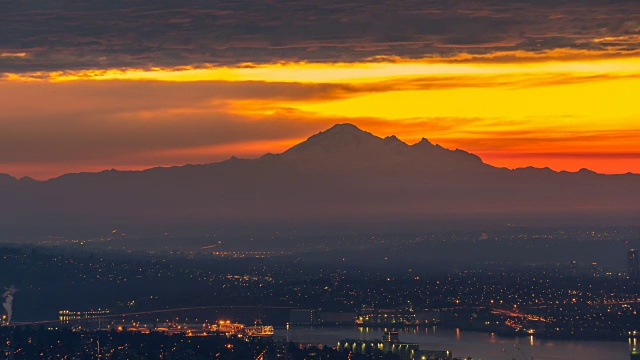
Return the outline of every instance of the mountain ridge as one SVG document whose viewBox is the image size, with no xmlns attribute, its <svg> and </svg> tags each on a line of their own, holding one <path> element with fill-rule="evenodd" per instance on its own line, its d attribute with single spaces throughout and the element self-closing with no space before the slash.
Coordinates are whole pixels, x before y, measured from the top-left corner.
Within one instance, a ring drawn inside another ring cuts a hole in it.
<svg viewBox="0 0 640 360">
<path fill-rule="evenodd" d="M 477 155 L 462 149 L 457 148 L 452 150 L 433 143 L 424 137 L 419 141 L 413 144 L 406 143 L 400 139 L 395 135 L 390 135 L 386 137 L 382 138 L 365 131 L 350 123 L 342 123 L 334 125 L 330 128 L 315 134 L 305 140 L 278 154 L 270 153 L 266 153 L 257 158 L 239 158 L 232 156 L 228 159 L 216 162 L 208 163 L 189 163 L 181 165 L 159 166 L 138 170 L 120 170 L 113 168 L 92 172 L 86 171 L 66 173 L 49 179 L 39 180 L 26 176 L 18 178 L 6 173 L 0 173 L 0 185 L 8 181 L 41 182 L 46 182 L 71 175 L 90 174 L 96 174 L 116 172 L 121 173 L 142 173 L 158 169 L 172 169 L 196 166 L 210 166 L 235 160 L 250 161 L 266 158 L 291 155 L 310 145 L 318 145 L 313 142 L 323 136 L 331 136 L 337 134 L 343 138 L 345 133 L 361 139 L 365 136 L 374 141 L 378 140 L 382 144 L 390 144 L 403 146 L 405 148 L 434 150 L 438 149 L 450 152 L 457 152 L 468 155 L 481 161 L 488 166 L 496 168 L 514 171 L 526 169 L 534 169 L 547 171 L 551 171 L 555 173 L 574 173 L 589 172 L 595 174 L 606 176 L 629 175 L 640 175 L 630 172 L 619 174 L 605 174 L 596 172 L 587 168 L 583 168 L 576 171 L 572 171 L 562 170 L 558 171 L 545 167 L 540 167 L 528 166 L 513 168 L 497 167 L 486 163 Z M 347 142 L 343 142 L 343 144 L 350 144 Z"/>
<path fill-rule="evenodd" d="M 409 146 L 393 135 L 382 139 L 351 124 L 339 124 L 309 138 L 280 154 L 267 154 L 255 159 L 232 158 L 216 163 L 152 168 L 139 171 L 106 170 L 101 172 L 67 174 L 45 181 L 16 179 L 7 175 L 0 177 L 0 224 L 44 225 L 53 223 L 63 226 L 73 226 L 81 223 L 102 224 L 118 223 L 151 224 L 288 222 L 297 223 L 402 221 L 408 219 L 433 219 L 443 217 L 450 219 L 483 218 L 505 221 L 513 217 L 576 221 L 596 216 L 605 224 L 624 218 L 632 222 L 640 212 L 640 204 L 633 200 L 640 198 L 640 175 L 605 175 L 586 170 L 563 172 L 530 167 L 511 170 L 486 164 L 477 156 L 460 149 L 450 150 L 425 140 Z"/>
</svg>

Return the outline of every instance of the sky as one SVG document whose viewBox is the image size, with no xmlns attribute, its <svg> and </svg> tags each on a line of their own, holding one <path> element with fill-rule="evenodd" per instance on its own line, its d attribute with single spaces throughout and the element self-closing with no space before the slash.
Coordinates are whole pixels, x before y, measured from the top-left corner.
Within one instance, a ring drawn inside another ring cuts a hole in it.
<svg viewBox="0 0 640 360">
<path fill-rule="evenodd" d="M 448 148 L 459 148 L 477 154 L 488 164 L 511 168 L 531 166 L 573 171 L 585 168 L 604 173 L 640 172 L 640 1 L 541 0 L 533 1 L 337 1 L 180 0 L 90 1 L 0 0 L 0 173 L 46 179 L 70 172 L 131 169 L 221 161 L 232 156 L 251 158 L 279 152 L 336 123 L 352 123 L 381 137 L 394 134 L 409 144 L 424 138 Z"/>
</svg>

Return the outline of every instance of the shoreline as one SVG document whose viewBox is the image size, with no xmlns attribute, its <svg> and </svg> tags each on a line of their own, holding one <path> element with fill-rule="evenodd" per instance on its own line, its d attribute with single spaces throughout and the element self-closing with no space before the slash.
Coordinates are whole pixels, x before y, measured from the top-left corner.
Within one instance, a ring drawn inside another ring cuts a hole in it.
<svg viewBox="0 0 640 360">
<path fill-rule="evenodd" d="M 592 336 L 581 337 L 561 336 L 556 336 L 542 333 L 534 334 L 499 331 L 484 331 L 480 329 L 469 327 L 453 326 L 437 325 L 436 328 L 446 330 L 457 330 L 481 334 L 495 335 L 502 338 L 530 338 L 532 335 L 535 339 L 548 340 L 570 341 L 585 342 L 606 342 L 627 343 L 633 339 L 640 339 L 640 334 L 635 336 L 621 337 L 606 336 L 595 334 Z M 410 329 L 429 329 L 435 326 L 416 325 L 399 327 L 392 324 L 384 325 L 369 325 L 365 326 L 361 325 L 335 324 L 315 324 L 313 325 L 289 325 L 290 329 L 301 328 L 341 328 L 346 329 L 351 328 L 356 329 L 361 328 L 384 329 L 388 329 L 396 331 Z M 282 330 L 286 330 L 287 327 L 274 326 L 275 329 Z"/>
</svg>

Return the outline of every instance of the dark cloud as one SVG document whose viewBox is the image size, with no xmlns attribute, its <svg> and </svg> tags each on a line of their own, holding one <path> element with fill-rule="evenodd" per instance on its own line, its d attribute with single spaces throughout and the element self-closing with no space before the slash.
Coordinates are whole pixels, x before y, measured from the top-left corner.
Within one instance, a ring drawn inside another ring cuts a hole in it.
<svg viewBox="0 0 640 360">
<path fill-rule="evenodd" d="M 291 0 L 287 1 L 251 0 L 206 1 L 194 0 L 134 0 L 88 1 L 0 0 L 0 72 L 20 72 L 102 68 L 199 66 L 205 64 L 236 64 L 246 62 L 262 63 L 286 60 L 329 61 L 355 61 L 377 56 L 427 57 L 432 56 L 454 56 L 461 52 L 476 54 L 515 50 L 542 51 L 558 48 L 606 51 L 632 51 L 640 49 L 640 3 L 636 1 L 451 1 L 419 0 L 389 1 Z"/>
</svg>

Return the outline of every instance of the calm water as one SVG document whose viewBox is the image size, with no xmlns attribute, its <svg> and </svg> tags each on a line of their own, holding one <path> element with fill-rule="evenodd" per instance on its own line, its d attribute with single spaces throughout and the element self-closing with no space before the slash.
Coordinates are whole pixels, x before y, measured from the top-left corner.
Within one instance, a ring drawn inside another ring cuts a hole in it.
<svg viewBox="0 0 640 360">
<path fill-rule="evenodd" d="M 523 337 L 519 338 L 501 337 L 487 333 L 459 331 L 455 329 L 431 328 L 416 329 L 412 328 L 400 331 L 400 340 L 404 342 L 418 343 L 421 349 L 442 350 L 449 350 L 453 352 L 453 356 L 461 358 L 471 357 L 484 360 L 511 360 L 514 356 L 519 360 L 527 359 L 542 360 L 590 360 L 629 360 L 629 353 L 634 345 L 632 341 L 628 342 L 568 341 L 538 339 L 534 337 Z M 291 327 L 288 331 L 284 329 L 276 329 L 276 336 L 299 342 L 312 343 L 320 343 L 335 347 L 338 340 L 347 338 L 364 340 L 373 339 L 382 339 L 383 328 L 331 327 Z"/>
</svg>

